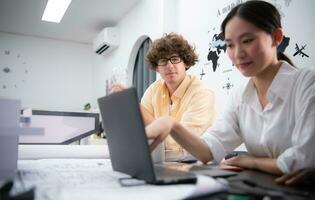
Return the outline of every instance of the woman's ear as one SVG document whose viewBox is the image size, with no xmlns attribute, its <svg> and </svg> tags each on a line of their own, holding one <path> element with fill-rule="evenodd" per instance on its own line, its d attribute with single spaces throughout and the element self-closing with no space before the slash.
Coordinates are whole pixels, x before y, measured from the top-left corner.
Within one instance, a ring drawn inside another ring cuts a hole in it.
<svg viewBox="0 0 315 200">
<path fill-rule="evenodd" d="M 274 33 L 274 39 L 273 37 L 274 41 L 274 45 L 279 46 L 281 43 L 283 39 L 283 32 L 282 28 L 277 28 Z"/>
</svg>

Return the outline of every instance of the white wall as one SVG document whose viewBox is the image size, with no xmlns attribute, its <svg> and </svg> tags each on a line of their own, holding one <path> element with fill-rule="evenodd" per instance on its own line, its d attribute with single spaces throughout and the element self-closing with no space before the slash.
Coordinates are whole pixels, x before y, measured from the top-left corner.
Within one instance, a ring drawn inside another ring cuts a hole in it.
<svg viewBox="0 0 315 200">
<path fill-rule="evenodd" d="M 58 110 L 63 110 L 67 111 L 71 110 L 80 111 L 86 102 L 91 102 L 93 108 L 97 107 L 97 99 L 101 96 L 105 95 L 105 80 L 110 78 L 113 73 L 113 68 L 120 68 L 128 70 L 128 80 L 127 82 L 130 86 L 133 69 L 133 65 L 138 48 L 143 40 L 148 37 L 153 40 L 162 35 L 165 18 L 163 14 L 164 0 L 144 0 L 131 10 L 125 16 L 117 25 L 120 30 L 120 44 L 118 48 L 112 52 L 106 55 L 98 55 L 94 54 L 90 45 L 86 45 L 62 41 L 15 35 L 3 33 L 0 34 L 1 66 L 14 66 L 9 68 L 15 68 L 16 58 L 17 54 L 21 55 L 21 59 L 27 59 L 28 73 L 26 76 L 23 70 L 17 66 L 20 71 L 18 74 L 15 69 L 10 73 L 3 73 L 1 70 L 0 77 L 1 91 L 0 96 L 5 97 L 22 99 L 23 107 L 30 107 L 35 109 Z M 6 49 L 11 52 L 9 57 L 3 54 Z M 15 83 L 22 80 L 26 81 L 18 84 L 18 88 L 14 88 Z M 7 85 L 5 89 L 2 89 L 3 84 Z"/>
<path fill-rule="evenodd" d="M 207 60 L 210 45 L 213 35 L 220 32 L 220 25 L 227 13 L 226 11 L 230 5 L 239 3 L 242 0 L 222 0 L 218 1 L 200 0 L 196 1 L 180 0 L 177 6 L 177 16 L 176 23 L 177 31 L 183 35 L 186 39 L 195 45 L 199 56 L 199 62 L 192 68 L 188 72 L 199 76 L 203 69 L 206 74 L 202 79 L 214 90 L 216 97 L 216 101 L 218 112 L 221 112 L 224 107 L 230 91 L 244 83 L 246 79 L 233 67 L 231 62 L 223 51 L 219 55 L 220 57 L 218 61 L 219 65 L 215 73 L 213 72 L 212 63 Z M 289 56 L 298 67 L 315 67 L 315 61 L 314 57 L 315 53 L 315 41 L 313 38 L 315 34 L 315 29 L 313 25 L 312 19 L 315 19 L 315 13 L 313 10 L 315 7 L 315 1 L 311 0 L 298 1 L 298 0 L 285 1 L 281 0 L 272 0 L 271 2 L 277 6 L 281 11 L 283 19 L 283 24 L 285 35 L 290 37 L 290 44 L 286 49 L 285 53 Z M 307 44 L 305 52 L 309 54 L 309 58 L 298 56 L 292 57 L 295 50 L 295 43 L 302 44 Z M 232 84 L 231 90 L 227 90 L 227 83 Z"/>
<path fill-rule="evenodd" d="M 34 109 L 72 111 L 82 111 L 85 103 L 93 101 L 93 55 L 91 45 L 87 45 L 63 41 L 31 37 L 4 33 L 0 33 L 0 96 L 4 97 L 22 99 L 22 107 L 29 107 Z M 10 69 L 10 73 L 5 73 L 4 70 L 6 67 Z"/>
<path fill-rule="evenodd" d="M 219 65 L 214 73 L 212 67 L 212 63 L 206 59 L 209 52 L 210 43 L 214 34 L 219 34 L 221 21 L 224 19 L 225 15 L 217 16 L 218 10 L 226 6 L 231 0 L 212 1 L 204 0 L 192 1 L 183 0 L 178 3 L 178 32 L 182 34 L 186 39 L 194 45 L 199 56 L 199 62 L 187 72 L 192 74 L 196 74 L 199 78 L 202 71 L 206 74 L 201 79 L 215 92 L 217 112 L 221 112 L 223 109 L 230 91 L 226 89 L 226 84 L 229 83 L 233 84 L 232 89 L 245 80 L 232 66 L 232 64 L 223 51 L 219 55 L 220 57 L 218 61 Z"/>
<path fill-rule="evenodd" d="M 113 68 L 127 69 L 128 76 L 127 84 L 131 86 L 131 80 L 133 69 L 133 64 L 137 48 L 145 38 L 149 37 L 153 40 L 161 36 L 165 32 L 177 32 L 181 34 L 190 42 L 195 45 L 200 61 L 187 72 L 199 76 L 203 68 L 206 75 L 202 78 L 216 93 L 218 113 L 223 109 L 230 90 L 226 89 L 227 83 L 232 84 L 231 90 L 244 82 L 244 77 L 234 68 L 224 52 L 220 53 L 219 66 L 214 73 L 212 69 L 212 63 L 207 60 L 210 44 L 215 33 L 219 33 L 220 24 L 227 13 L 222 13 L 230 4 L 240 2 L 240 0 L 222 0 L 218 1 L 200 0 L 195 1 L 187 0 L 143 0 L 127 13 L 117 25 L 120 30 L 120 45 L 116 50 L 106 55 L 97 55 L 92 52 L 92 46 L 62 41 L 0 33 L 0 96 L 15 98 L 22 98 L 23 106 L 40 109 L 59 110 L 81 110 L 86 102 L 91 102 L 93 107 L 97 107 L 96 98 L 105 95 L 105 81 L 113 75 Z M 311 0 L 300 1 L 296 0 L 287 1 L 279 0 L 271 0 L 283 12 L 283 23 L 285 34 L 291 38 L 290 45 L 285 51 L 299 67 L 314 66 L 315 42 L 311 37 L 315 34 L 315 30 L 311 20 L 315 18 L 315 14 L 312 10 L 315 6 L 315 1 Z M 309 58 L 298 56 L 292 56 L 295 51 L 295 43 L 302 45 L 307 44 L 304 52 L 308 54 Z M 12 73 L 4 73 L 3 69 L 8 66 L 12 69 Z M 10 55 L 5 54 L 6 49 L 10 51 Z M 222 15 L 217 15 L 219 10 Z M 28 73 L 24 74 L 27 68 Z"/>
<path fill-rule="evenodd" d="M 275 5 L 281 9 L 282 19 L 283 17 L 282 24 L 284 28 L 285 35 L 290 36 L 290 45 L 287 49 L 286 53 L 293 61 L 296 66 L 301 67 L 310 67 L 315 68 L 315 42 L 314 38 L 315 34 L 315 29 L 314 25 L 315 13 L 314 11 L 315 7 L 315 0 L 305 0 L 301 1 L 297 0 L 292 0 L 289 6 L 285 6 L 285 2 L 279 1 Z M 301 45 L 306 45 L 305 50 L 302 51 L 306 53 L 311 57 L 307 58 L 299 55 L 295 56 L 292 55 L 295 53 L 295 43 L 297 43 L 301 49 Z"/>
<path fill-rule="evenodd" d="M 131 80 L 133 69 L 134 60 L 136 55 L 137 51 L 132 51 L 136 46 L 140 47 L 141 41 L 147 37 L 151 38 L 153 40 L 162 35 L 163 19 L 163 10 L 164 0 L 143 0 L 135 7 L 127 13 L 117 26 L 119 27 L 120 33 L 120 44 L 118 48 L 112 52 L 107 55 L 101 55 L 97 57 L 95 65 L 95 98 L 105 95 L 105 80 L 110 78 L 113 73 L 113 68 L 119 68 L 126 69 L 128 74 L 128 80 L 126 81 L 128 85 L 131 85 Z"/>
<path fill-rule="evenodd" d="M 243 0 L 222 0 L 218 1 L 200 0 L 196 1 L 186 0 L 163 0 L 159 1 L 149 0 L 144 0 L 134 9 L 129 12 L 118 25 L 120 28 L 121 43 L 119 48 L 107 56 L 101 56 L 98 60 L 96 71 L 97 80 L 96 89 L 96 97 L 103 95 L 105 90 L 105 80 L 111 77 L 113 73 L 113 67 L 128 68 L 128 83 L 130 86 L 132 73 L 132 48 L 140 37 L 146 35 L 153 40 L 160 36 L 165 32 L 177 32 L 181 34 L 191 43 L 195 46 L 199 57 L 199 62 L 187 72 L 199 76 L 203 70 L 206 75 L 202 78 L 215 93 L 218 113 L 222 111 L 228 98 L 230 91 L 244 83 L 246 79 L 233 67 L 231 62 L 223 51 L 219 55 L 218 66 L 215 73 L 212 68 L 212 62 L 207 60 L 207 57 L 212 40 L 214 34 L 220 34 L 220 24 L 230 9 L 231 5 L 240 3 Z M 313 67 L 315 50 L 315 40 L 311 39 L 315 32 L 315 28 L 310 25 L 315 17 L 315 12 L 311 11 L 315 6 L 315 1 L 309 0 L 300 1 L 294 0 L 289 1 L 277 0 L 270 0 L 282 13 L 282 21 L 286 36 L 290 36 L 290 44 L 286 49 L 286 53 L 298 67 Z M 292 57 L 295 50 L 295 42 L 302 45 L 307 44 L 305 52 L 309 54 L 309 58 L 298 56 Z M 309 26 L 304 25 L 309 23 Z M 211 50 L 216 50 L 212 47 Z"/>
</svg>

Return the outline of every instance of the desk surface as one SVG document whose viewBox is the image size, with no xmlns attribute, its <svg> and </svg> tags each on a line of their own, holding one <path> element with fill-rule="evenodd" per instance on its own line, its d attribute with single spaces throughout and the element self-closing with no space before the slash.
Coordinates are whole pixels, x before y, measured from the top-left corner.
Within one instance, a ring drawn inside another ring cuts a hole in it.
<svg viewBox="0 0 315 200">
<path fill-rule="evenodd" d="M 20 145 L 19 152 L 19 159 L 36 159 L 34 160 L 18 160 L 18 166 L 19 172 L 15 182 L 16 191 L 22 191 L 34 186 L 36 187 L 36 200 L 57 199 L 105 199 L 135 199 L 177 199 L 190 198 L 197 194 L 210 193 L 214 191 L 222 189 L 213 178 L 202 176 L 198 176 L 198 181 L 197 185 L 182 185 L 162 186 L 146 185 L 126 188 L 119 185 L 118 179 L 127 175 L 117 172 L 113 172 L 109 159 L 103 159 L 109 157 L 107 146 L 71 146 L 65 145 L 61 146 L 57 145 L 48 146 L 44 148 L 40 146 L 26 146 Z M 296 188 L 283 187 L 275 184 L 273 176 L 259 172 L 246 170 L 233 177 L 226 179 L 238 186 L 243 185 L 238 180 L 246 179 L 253 180 L 260 186 L 267 188 L 271 187 L 280 190 L 285 190 L 295 191 Z M 315 199 L 315 192 L 311 192 L 309 198 L 298 198 L 293 195 L 289 195 L 284 199 Z M 253 187 L 247 187 L 243 186 L 242 190 L 252 191 Z M 312 190 L 308 188 L 298 188 L 298 191 Z M 209 195 L 205 199 L 212 198 Z M 78 159 L 79 157 L 89 159 Z M 41 159 L 46 157 L 51 159 Z M 184 171 L 187 166 L 183 166 Z"/>
<path fill-rule="evenodd" d="M 209 194 L 202 199 L 213 199 L 211 194 L 220 191 L 226 191 L 227 188 L 210 177 L 202 176 L 198 176 L 198 181 L 196 185 L 192 184 L 173 185 L 165 186 L 145 185 L 130 187 L 122 187 L 118 181 L 119 178 L 128 177 L 127 175 L 113 171 L 109 159 L 41 159 L 37 160 L 18 160 L 18 174 L 14 181 L 14 191 L 17 193 L 36 187 L 36 200 L 80 199 L 87 199 L 91 200 L 98 199 L 168 199 L 176 199 L 193 198 L 197 195 L 200 200 L 200 195 Z M 291 188 L 282 186 L 275 184 L 273 176 L 263 173 L 255 171 L 245 170 L 237 175 L 227 178 L 228 182 L 235 186 L 234 191 L 229 189 L 231 192 L 240 192 L 240 190 L 247 192 L 259 192 L 259 187 L 255 188 L 248 186 L 242 184 L 242 180 L 254 180 L 257 185 L 267 191 L 271 188 L 283 191 L 289 191 L 289 193 L 285 193 L 285 199 L 315 199 L 315 192 L 311 192 L 310 196 L 304 197 L 294 194 L 295 191 L 307 191 L 307 188 Z"/>
<path fill-rule="evenodd" d="M 181 199 L 192 197 L 197 194 L 208 193 L 212 191 L 218 191 L 223 189 L 222 185 L 210 177 L 202 176 L 198 176 L 198 184 L 193 184 L 171 185 L 165 186 L 145 185 L 129 187 L 123 187 L 119 184 L 118 179 L 124 177 L 128 177 L 127 175 L 113 171 L 109 159 L 42 159 L 38 160 L 18 160 L 18 174 L 14 181 L 14 190 L 16 194 L 22 191 L 25 191 L 35 186 L 36 200 L 42 200 L 77 199 L 75 200 L 87 199 L 91 200 L 98 199 Z"/>
</svg>

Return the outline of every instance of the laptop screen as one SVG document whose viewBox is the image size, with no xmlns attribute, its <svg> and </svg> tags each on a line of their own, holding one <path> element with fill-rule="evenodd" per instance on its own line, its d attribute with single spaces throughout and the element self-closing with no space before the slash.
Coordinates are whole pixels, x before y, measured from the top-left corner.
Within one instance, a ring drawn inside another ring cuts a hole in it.
<svg viewBox="0 0 315 200">
<path fill-rule="evenodd" d="M 106 96 L 98 99 L 104 130 L 106 134 L 108 142 L 110 156 L 113 169 L 127 174 L 139 179 L 145 180 L 148 182 L 154 182 L 156 178 L 155 177 L 148 141 L 146 136 L 143 122 L 139 107 L 139 104 L 137 98 L 137 93 L 135 88 L 130 88 L 123 91 Z"/>
</svg>

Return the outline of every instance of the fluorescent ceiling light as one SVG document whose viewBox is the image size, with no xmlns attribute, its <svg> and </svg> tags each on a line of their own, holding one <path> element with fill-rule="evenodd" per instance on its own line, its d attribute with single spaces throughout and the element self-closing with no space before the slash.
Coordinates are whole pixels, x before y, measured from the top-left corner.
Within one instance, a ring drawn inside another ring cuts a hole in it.
<svg viewBox="0 0 315 200">
<path fill-rule="evenodd" d="M 64 15 L 67 9 L 71 2 L 71 0 L 48 0 L 45 10 L 43 14 L 42 19 L 43 21 L 47 21 L 52 22 L 59 23 Z"/>
</svg>

